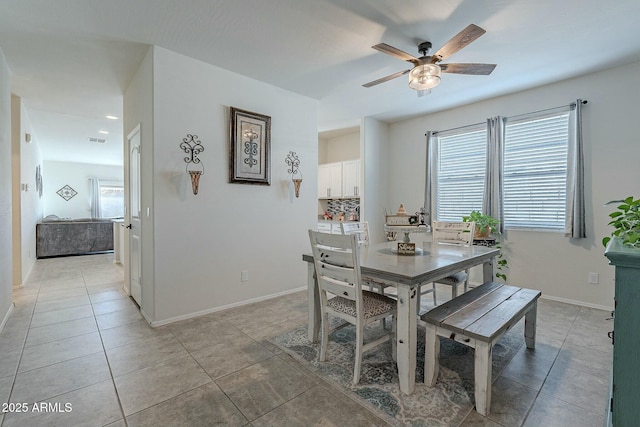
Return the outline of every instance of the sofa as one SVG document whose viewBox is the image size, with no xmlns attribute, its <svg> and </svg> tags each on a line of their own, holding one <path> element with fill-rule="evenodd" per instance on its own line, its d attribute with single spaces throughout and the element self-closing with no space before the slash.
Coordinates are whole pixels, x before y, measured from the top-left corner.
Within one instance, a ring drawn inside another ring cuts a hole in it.
<svg viewBox="0 0 640 427">
<path fill-rule="evenodd" d="M 60 218 L 55 215 L 49 215 L 36 225 L 36 257 L 41 258 L 88 254 L 113 251 L 114 247 L 113 224 L 110 219 L 92 219 L 86 218 L 76 219 Z"/>
</svg>

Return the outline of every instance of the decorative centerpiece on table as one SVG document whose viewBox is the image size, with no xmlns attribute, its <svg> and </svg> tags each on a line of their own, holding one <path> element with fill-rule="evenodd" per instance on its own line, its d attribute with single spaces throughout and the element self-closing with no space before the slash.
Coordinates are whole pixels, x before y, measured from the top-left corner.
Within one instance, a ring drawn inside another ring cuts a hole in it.
<svg viewBox="0 0 640 427">
<path fill-rule="evenodd" d="M 414 244 L 410 242 L 410 233 L 425 233 L 429 228 L 424 224 L 420 224 L 420 219 L 419 215 L 409 215 L 402 203 L 395 214 L 389 214 L 385 213 L 385 229 L 388 239 L 390 234 L 393 234 L 394 240 L 397 232 L 401 232 L 405 234 L 401 245 L 399 242 L 398 253 L 410 255 L 411 254 L 420 253 L 421 251 L 416 249 Z"/>
</svg>

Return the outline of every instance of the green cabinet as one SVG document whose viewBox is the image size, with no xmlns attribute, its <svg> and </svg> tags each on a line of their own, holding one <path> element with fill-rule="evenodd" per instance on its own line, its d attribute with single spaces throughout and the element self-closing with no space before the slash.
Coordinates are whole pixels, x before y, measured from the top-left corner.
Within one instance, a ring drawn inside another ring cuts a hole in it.
<svg viewBox="0 0 640 427">
<path fill-rule="evenodd" d="M 640 405 L 638 401 L 640 393 L 640 249 L 623 246 L 618 238 L 610 240 L 604 255 L 609 259 L 610 264 L 615 267 L 615 302 L 613 366 L 612 375 L 612 391 L 611 400 L 608 405 L 608 418 L 613 426 L 617 427 L 638 426 L 640 421 Z"/>
</svg>

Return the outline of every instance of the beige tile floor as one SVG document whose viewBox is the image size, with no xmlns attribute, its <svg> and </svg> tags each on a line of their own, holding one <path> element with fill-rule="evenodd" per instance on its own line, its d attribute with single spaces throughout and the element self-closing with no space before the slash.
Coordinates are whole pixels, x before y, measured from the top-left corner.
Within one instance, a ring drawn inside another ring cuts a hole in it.
<svg viewBox="0 0 640 427">
<path fill-rule="evenodd" d="M 269 337 L 306 323 L 306 294 L 301 292 L 156 328 L 149 327 L 130 298 L 122 292 L 123 273 L 110 254 L 38 260 L 25 287 L 14 291 L 15 310 L 0 336 L 0 403 L 29 403 L 26 414 L 14 411 L 0 415 L 1 426 L 204 426 L 209 425 L 256 426 L 356 426 L 389 425 L 369 410 L 337 392 L 267 341 Z M 537 345 L 535 352 L 523 348 L 494 382 L 491 413 L 488 419 L 471 410 L 461 426 L 601 426 L 607 397 L 611 346 L 606 334 L 612 327 L 608 312 L 543 300 L 539 301 Z M 48 411 L 33 412 L 33 402 L 47 402 Z M 447 287 L 438 296 L 450 295 Z"/>
</svg>

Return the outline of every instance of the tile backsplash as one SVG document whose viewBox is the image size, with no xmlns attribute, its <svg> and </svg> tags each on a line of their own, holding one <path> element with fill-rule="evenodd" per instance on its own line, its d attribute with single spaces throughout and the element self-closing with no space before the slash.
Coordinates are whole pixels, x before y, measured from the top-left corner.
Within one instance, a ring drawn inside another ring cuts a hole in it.
<svg viewBox="0 0 640 427">
<path fill-rule="evenodd" d="M 335 217 L 341 212 L 348 216 L 348 215 L 353 214 L 357 214 L 359 210 L 360 201 L 357 197 L 353 199 L 331 199 L 327 200 L 327 211 Z"/>
</svg>

